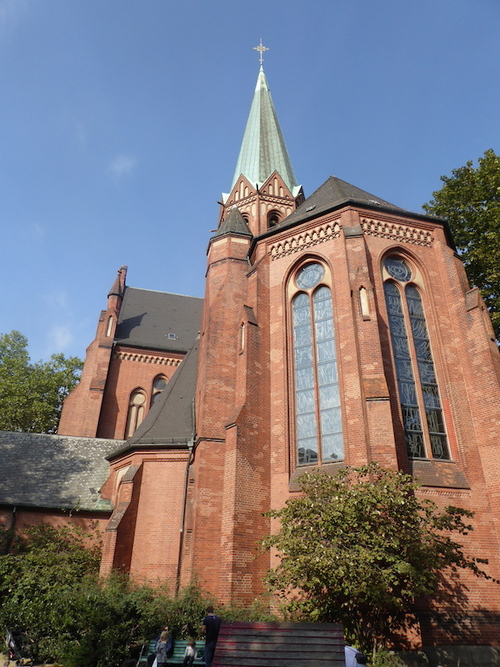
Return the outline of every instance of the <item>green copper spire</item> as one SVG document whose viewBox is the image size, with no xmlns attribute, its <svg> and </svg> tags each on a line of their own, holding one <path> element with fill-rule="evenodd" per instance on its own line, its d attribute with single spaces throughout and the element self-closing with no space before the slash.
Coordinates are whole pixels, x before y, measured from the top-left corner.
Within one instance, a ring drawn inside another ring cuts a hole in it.
<svg viewBox="0 0 500 667">
<path fill-rule="evenodd" d="M 242 173 L 252 185 L 261 186 L 273 172 L 277 171 L 294 196 L 299 190 L 272 100 L 265 74 L 261 65 L 249 116 L 246 127 L 231 187 L 232 188 Z"/>
</svg>

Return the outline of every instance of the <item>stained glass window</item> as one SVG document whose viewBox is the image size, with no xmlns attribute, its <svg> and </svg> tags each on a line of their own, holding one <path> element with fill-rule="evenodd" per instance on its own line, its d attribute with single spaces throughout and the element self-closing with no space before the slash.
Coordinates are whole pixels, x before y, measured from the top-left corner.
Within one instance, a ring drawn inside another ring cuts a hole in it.
<svg viewBox="0 0 500 667">
<path fill-rule="evenodd" d="M 389 320 L 389 325 L 401 407 L 407 448 L 409 456 L 413 458 L 425 458 L 424 440 L 415 382 L 412 365 L 400 293 L 395 284 L 391 282 L 385 282 L 384 288 Z"/>
<path fill-rule="evenodd" d="M 405 289 L 408 308 L 422 392 L 433 459 L 449 459 L 449 455 L 437 382 L 423 307 L 421 297 L 415 286 L 407 285 Z"/>
<path fill-rule="evenodd" d="M 320 286 L 311 293 L 300 292 L 293 299 L 292 308 L 294 339 L 296 434 L 299 465 L 338 460 L 343 458 L 343 446 L 342 425 L 331 293 L 327 286 Z M 297 274 L 296 284 L 303 289 L 311 289 L 319 283 L 325 271 L 319 263 L 308 265 Z"/>
<path fill-rule="evenodd" d="M 404 290 L 392 281 L 385 281 L 384 288 L 398 389 L 408 454 L 412 458 L 426 458 L 429 452 L 434 459 L 450 459 L 449 454 L 437 382 L 421 296 L 414 284 L 407 284 Z M 395 279 L 406 283 L 413 277 L 408 263 L 401 259 L 392 257 L 386 260 L 384 265 L 388 273 Z M 403 304 L 403 293 L 406 299 Z M 424 421 L 421 414 L 425 414 Z"/>
</svg>

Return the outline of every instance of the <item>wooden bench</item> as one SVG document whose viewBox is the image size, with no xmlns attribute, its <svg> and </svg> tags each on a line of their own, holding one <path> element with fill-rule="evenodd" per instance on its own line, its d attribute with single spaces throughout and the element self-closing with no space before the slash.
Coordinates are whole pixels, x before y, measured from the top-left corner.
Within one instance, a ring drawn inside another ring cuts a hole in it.
<svg viewBox="0 0 500 667">
<path fill-rule="evenodd" d="M 341 625 L 330 623 L 265 623 L 261 622 L 247 623 L 222 621 L 212 667 L 345 667 L 343 630 Z"/>
<path fill-rule="evenodd" d="M 168 665 L 183 664 L 185 650 L 187 645 L 187 640 L 174 640 L 173 655 L 168 659 L 167 663 Z M 157 640 L 155 639 L 146 642 L 143 646 L 139 659 L 137 663 L 137 667 L 147 667 L 147 657 L 155 653 L 154 652 Z M 200 666 L 205 665 L 204 656 L 204 652 L 205 640 L 197 640 L 196 643 L 197 656 L 192 665 Z"/>
</svg>

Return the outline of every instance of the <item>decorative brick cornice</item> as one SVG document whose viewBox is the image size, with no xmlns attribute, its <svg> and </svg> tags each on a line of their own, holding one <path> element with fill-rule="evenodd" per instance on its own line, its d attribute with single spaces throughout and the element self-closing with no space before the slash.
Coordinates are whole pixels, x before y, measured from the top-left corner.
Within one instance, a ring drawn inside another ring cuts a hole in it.
<svg viewBox="0 0 500 667">
<path fill-rule="evenodd" d="M 181 363 L 182 359 L 175 358 L 155 355 L 146 353 L 134 352 L 127 352 L 122 350 L 114 351 L 113 358 L 125 361 L 132 361 L 158 365 L 170 366 L 177 367 Z"/>
<path fill-rule="evenodd" d="M 322 224 L 317 227 L 303 231 L 292 236 L 276 242 L 269 247 L 268 253 L 273 260 L 295 253 L 340 236 L 340 226 L 337 220 Z"/>
<path fill-rule="evenodd" d="M 440 488 L 419 488 L 417 492 L 418 495 L 433 496 L 439 496 L 448 498 L 461 499 L 466 498 L 468 499 L 472 497 L 470 490 L 458 490 L 454 489 L 452 490 Z"/>
<path fill-rule="evenodd" d="M 364 233 L 401 242 L 410 243 L 423 246 L 430 246 L 433 241 L 432 233 L 428 230 L 402 224 L 372 219 L 361 218 L 361 227 Z"/>
</svg>

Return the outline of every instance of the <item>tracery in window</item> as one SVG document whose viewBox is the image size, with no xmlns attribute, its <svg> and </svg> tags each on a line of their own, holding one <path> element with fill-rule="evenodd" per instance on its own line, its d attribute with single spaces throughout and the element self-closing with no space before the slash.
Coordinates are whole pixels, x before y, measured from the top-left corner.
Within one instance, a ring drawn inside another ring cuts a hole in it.
<svg viewBox="0 0 500 667">
<path fill-rule="evenodd" d="M 296 275 L 295 282 L 300 291 L 292 298 L 293 346 L 294 352 L 295 402 L 295 428 L 299 465 L 329 462 L 343 458 L 343 442 L 339 387 L 336 357 L 332 301 L 330 288 L 321 284 L 325 271 L 323 266 L 316 261 L 303 266 Z"/>
<path fill-rule="evenodd" d="M 384 285 L 385 296 L 396 376 L 408 454 L 412 458 L 450 459 L 437 381 L 421 295 L 415 284 L 409 283 L 412 279 L 412 269 L 404 259 L 397 257 L 388 257 L 383 264 L 389 276 Z"/>
<path fill-rule="evenodd" d="M 167 380 L 164 375 L 159 375 L 154 379 L 152 389 L 152 393 L 151 404 L 155 403 L 166 386 L 167 384 Z"/>
<path fill-rule="evenodd" d="M 125 433 L 125 438 L 131 437 L 144 418 L 145 414 L 145 409 L 146 397 L 145 392 L 141 389 L 137 389 L 130 396 L 126 428 Z"/>
</svg>

